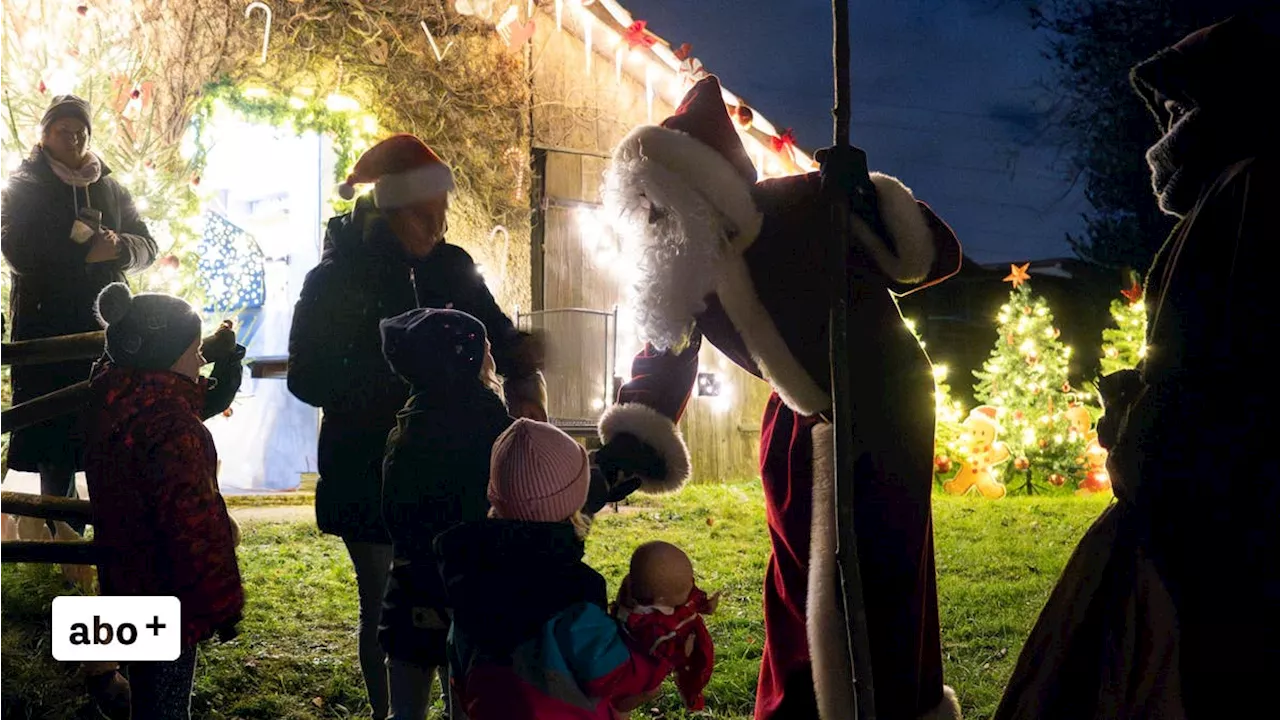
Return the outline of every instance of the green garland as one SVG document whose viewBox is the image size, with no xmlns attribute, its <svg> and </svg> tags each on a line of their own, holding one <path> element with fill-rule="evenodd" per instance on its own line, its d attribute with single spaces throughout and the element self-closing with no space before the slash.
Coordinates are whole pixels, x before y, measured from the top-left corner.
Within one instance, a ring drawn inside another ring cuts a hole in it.
<svg viewBox="0 0 1280 720">
<path fill-rule="evenodd" d="M 247 86 L 228 77 L 223 77 L 206 85 L 203 89 L 192 120 L 196 150 L 194 160 L 199 167 L 203 167 L 208 150 L 204 141 L 218 102 L 252 121 L 277 127 L 290 127 L 299 133 L 314 132 L 328 138 L 336 155 L 335 181 L 340 182 L 344 179 L 360 153 L 372 143 L 377 131 L 376 123 L 371 127 L 372 116 L 358 111 L 330 109 L 325 98 L 297 93 L 290 95 L 268 91 L 261 94 L 249 94 Z M 348 212 L 354 203 L 335 196 L 329 200 L 335 213 Z"/>
</svg>

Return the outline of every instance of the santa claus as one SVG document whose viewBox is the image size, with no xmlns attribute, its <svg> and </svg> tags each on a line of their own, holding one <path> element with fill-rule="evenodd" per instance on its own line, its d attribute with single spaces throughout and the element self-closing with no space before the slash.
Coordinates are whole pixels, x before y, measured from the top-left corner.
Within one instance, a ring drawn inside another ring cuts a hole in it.
<svg viewBox="0 0 1280 720">
<path fill-rule="evenodd" d="M 765 643 L 755 709 L 755 718 L 853 718 L 855 711 L 836 561 L 829 347 L 829 284 L 834 226 L 818 173 L 757 181 L 756 172 L 730 120 L 717 78 L 707 77 L 691 89 L 674 115 L 658 126 L 639 126 L 617 146 L 605 177 L 604 203 L 638 269 L 636 317 L 646 347 L 634 360 L 631 377 L 600 421 L 601 448 L 595 458 L 607 483 L 640 477 L 643 491 L 662 492 L 678 489 L 690 474 L 690 456 L 677 427 L 697 374 L 699 348 L 704 337 L 739 366 L 773 386 L 762 424 L 760 463 L 772 549 L 764 586 Z M 943 685 L 930 508 L 934 427 L 934 385 L 929 360 L 900 315 L 894 296 L 930 285 L 958 272 L 961 252 L 953 232 L 897 179 L 873 172 L 880 218 L 850 217 L 855 238 L 847 252 L 852 298 L 848 349 L 855 379 L 850 390 L 854 421 L 856 534 L 878 718 L 959 718 L 955 694 Z"/>
</svg>

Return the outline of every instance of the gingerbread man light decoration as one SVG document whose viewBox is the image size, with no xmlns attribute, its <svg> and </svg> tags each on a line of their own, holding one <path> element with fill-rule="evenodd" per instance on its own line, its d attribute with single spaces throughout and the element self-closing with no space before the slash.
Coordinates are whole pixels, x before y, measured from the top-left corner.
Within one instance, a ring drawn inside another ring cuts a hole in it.
<svg viewBox="0 0 1280 720">
<path fill-rule="evenodd" d="M 955 477 L 944 484 L 944 489 L 951 494 L 963 495 L 975 488 L 986 498 L 997 499 L 1006 495 L 1005 485 L 997 480 L 992 469 L 1010 458 L 1011 452 L 1005 444 L 996 439 L 1001 429 L 997 420 L 998 412 L 996 407 L 984 405 L 974 409 L 963 423 L 964 431 L 960 436 L 961 468 Z"/>
<path fill-rule="evenodd" d="M 1106 466 L 1107 452 L 1099 443 L 1097 430 L 1092 428 L 1092 419 L 1087 409 L 1081 405 L 1073 405 L 1065 413 L 1070 424 L 1072 432 L 1082 438 L 1085 444 L 1084 454 L 1077 459 L 1077 463 L 1084 466 L 1085 476 L 1081 482 L 1077 491 L 1078 496 L 1112 491 L 1112 486 Z"/>
</svg>

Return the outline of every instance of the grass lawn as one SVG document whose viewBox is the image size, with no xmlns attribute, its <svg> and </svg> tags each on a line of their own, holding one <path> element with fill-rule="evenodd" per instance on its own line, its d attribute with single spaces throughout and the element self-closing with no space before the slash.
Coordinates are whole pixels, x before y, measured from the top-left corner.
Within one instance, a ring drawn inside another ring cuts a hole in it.
<svg viewBox="0 0 1280 720">
<path fill-rule="evenodd" d="M 355 655 L 356 598 L 353 573 L 340 540 L 318 534 L 310 524 L 246 524 L 240 556 L 249 602 L 239 639 L 202 648 L 193 709 L 197 718 L 283 719 L 369 717 Z M 935 519 L 943 641 L 948 683 L 955 687 L 969 719 L 991 715 L 1024 638 L 1077 539 L 1108 502 L 1102 498 L 1008 498 L 994 503 L 976 498 L 935 498 Z M 724 600 L 709 624 L 717 645 L 718 664 L 708 691 L 708 710 L 699 717 L 749 718 L 763 637 L 760 596 L 768 548 L 759 485 L 694 486 L 662 501 L 650 497 L 634 513 L 602 515 L 589 542 L 589 561 L 616 587 L 633 546 L 647 539 L 669 539 L 690 551 L 704 589 L 724 589 Z M 72 666 L 55 663 L 49 655 L 48 625 L 50 601 L 62 585 L 51 567 L 4 565 L 1 586 L 3 626 L 0 635 L 0 715 L 6 718 L 91 718 Z M 671 684 L 652 710 L 636 717 L 685 718 Z"/>
</svg>

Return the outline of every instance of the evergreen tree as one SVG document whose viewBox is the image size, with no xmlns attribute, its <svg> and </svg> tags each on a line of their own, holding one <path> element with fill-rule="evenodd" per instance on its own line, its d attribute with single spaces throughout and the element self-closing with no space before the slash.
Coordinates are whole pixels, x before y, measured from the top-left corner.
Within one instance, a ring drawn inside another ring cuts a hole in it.
<svg viewBox="0 0 1280 720">
<path fill-rule="evenodd" d="M 1110 309 L 1116 327 L 1104 329 L 1102 336 L 1103 341 L 1101 363 L 1102 376 L 1122 370 L 1135 368 L 1145 355 L 1146 347 L 1147 314 L 1141 287 L 1135 279 L 1130 287 L 1122 291 L 1123 299 L 1116 299 L 1111 302 Z"/>
<path fill-rule="evenodd" d="M 4 21 L 2 128 L 0 132 L 0 174 L 6 179 L 39 141 L 39 121 L 54 96 L 71 93 L 86 99 L 93 110 L 91 150 L 99 155 L 133 197 L 139 211 L 165 257 L 133 281 L 136 290 L 165 291 L 199 303 L 196 282 L 195 234 L 189 224 L 199 208 L 191 185 L 197 181 L 191 158 L 184 158 L 166 113 L 153 100 L 156 69 L 148 66 L 148 58 L 140 52 L 141 21 L 128 0 L 105 0 L 91 4 L 7 0 Z"/>
<path fill-rule="evenodd" d="M 1083 449 L 1082 441 L 1072 435 L 1065 411 L 1078 396 L 1069 383 L 1071 349 L 1061 342 L 1047 303 L 1033 293 L 1027 283 L 1026 266 L 1012 266 L 1013 272 L 1004 279 L 1013 285 L 1008 301 L 998 313 L 998 339 L 982 370 L 976 371 L 975 397 L 981 402 L 998 408 L 1004 431 L 1000 438 L 1010 447 L 1014 460 L 1005 465 L 1006 483 L 1013 490 L 1022 490 L 1029 494 L 1045 489 L 1044 484 L 1061 485 L 1068 479 L 1077 479 L 1081 471 L 1076 460 Z"/>
</svg>

